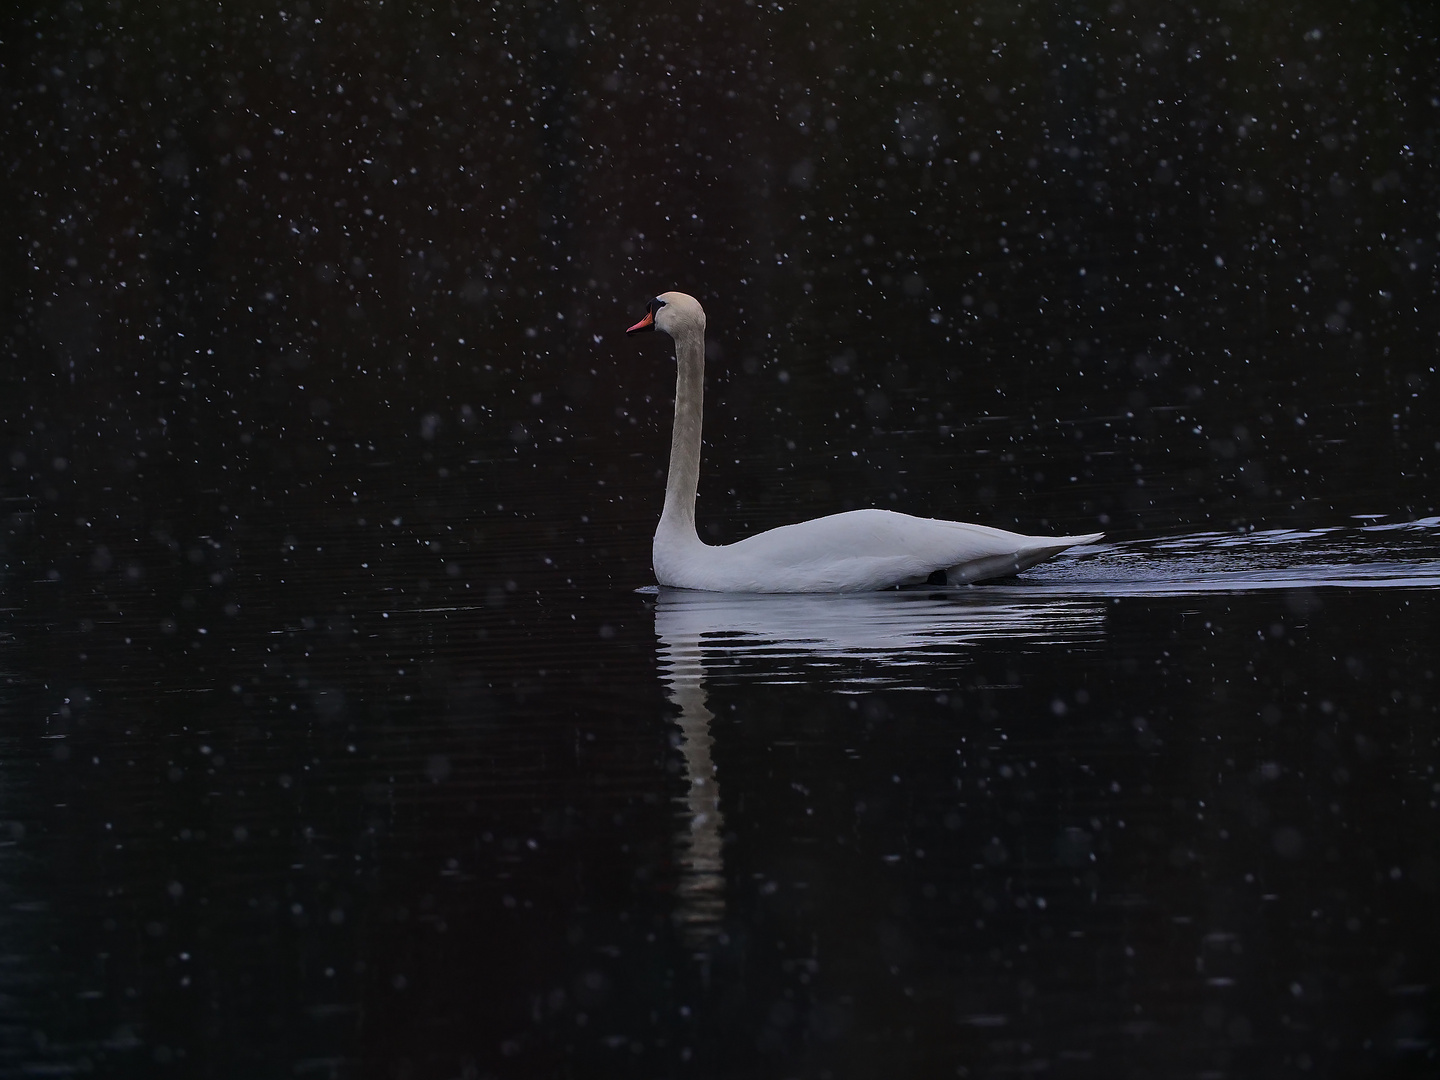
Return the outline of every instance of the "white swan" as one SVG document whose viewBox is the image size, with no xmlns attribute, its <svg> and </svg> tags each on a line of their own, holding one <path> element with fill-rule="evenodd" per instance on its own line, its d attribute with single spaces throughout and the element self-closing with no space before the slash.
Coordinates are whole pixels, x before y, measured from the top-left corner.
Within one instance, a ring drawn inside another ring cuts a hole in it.
<svg viewBox="0 0 1440 1080">
<path fill-rule="evenodd" d="M 700 541 L 695 527 L 695 507 L 701 451 L 705 315 L 699 302 L 683 292 L 666 292 L 649 301 L 645 316 L 625 332 L 630 335 L 659 328 L 674 338 L 678 371 L 673 436 L 664 507 L 653 542 L 653 566 L 660 585 L 719 592 L 790 593 L 867 591 L 926 581 L 932 573 L 943 570 L 948 584 L 962 584 L 1013 575 L 1070 547 L 1099 539 L 1103 534 L 1057 537 L 1033 537 L 973 524 L 921 518 L 877 509 L 852 511 L 776 528 L 729 545 L 711 546 Z"/>
</svg>

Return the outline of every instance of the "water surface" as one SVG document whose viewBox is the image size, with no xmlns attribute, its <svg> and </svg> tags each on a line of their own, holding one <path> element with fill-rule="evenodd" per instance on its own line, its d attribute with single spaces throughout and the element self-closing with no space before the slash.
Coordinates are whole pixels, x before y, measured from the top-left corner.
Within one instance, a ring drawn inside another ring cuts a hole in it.
<svg viewBox="0 0 1440 1080">
<path fill-rule="evenodd" d="M 260 546 L 241 530 L 228 543 L 230 613 L 176 593 L 169 617 L 128 602 L 41 581 L 75 617 L 38 623 L 18 611 L 6 640 L 4 798 L 8 1029 L 5 1070 L 344 1075 L 543 1075 L 570 1068 L 665 1075 L 953 1073 L 1271 1072 L 1305 1060 L 1344 1072 L 1423 1073 L 1434 1055 L 1437 864 L 1432 844 L 1437 798 L 1433 632 L 1440 538 L 1434 519 L 1102 541 L 1006 583 L 829 597 L 738 597 L 617 586 L 603 567 L 462 539 L 476 519 L 431 509 L 426 528 L 463 537 L 438 552 L 399 525 Z M 590 549 L 604 538 L 582 525 L 538 526 L 552 552 Z M 342 572 L 315 573 L 309 546 Z"/>
</svg>

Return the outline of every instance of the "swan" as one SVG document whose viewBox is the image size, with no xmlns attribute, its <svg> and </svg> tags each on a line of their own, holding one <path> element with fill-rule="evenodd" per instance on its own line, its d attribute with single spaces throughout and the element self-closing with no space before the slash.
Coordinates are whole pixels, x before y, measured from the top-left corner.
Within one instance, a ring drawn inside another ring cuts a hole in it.
<svg viewBox="0 0 1440 1080">
<path fill-rule="evenodd" d="M 937 571 L 943 571 L 947 584 L 958 585 L 1014 575 L 1073 546 L 1099 540 L 1104 534 L 1052 537 L 1027 536 L 975 524 L 923 518 L 877 509 L 849 511 L 772 529 L 728 545 L 710 546 L 699 540 L 694 520 L 701 451 L 705 314 L 699 302 L 688 294 L 670 291 L 650 299 L 644 316 L 626 331 L 628 336 L 659 329 L 674 339 L 677 367 L 674 426 L 664 506 L 653 542 L 653 565 L 659 585 L 731 593 L 822 593 L 867 591 L 925 582 Z"/>
</svg>

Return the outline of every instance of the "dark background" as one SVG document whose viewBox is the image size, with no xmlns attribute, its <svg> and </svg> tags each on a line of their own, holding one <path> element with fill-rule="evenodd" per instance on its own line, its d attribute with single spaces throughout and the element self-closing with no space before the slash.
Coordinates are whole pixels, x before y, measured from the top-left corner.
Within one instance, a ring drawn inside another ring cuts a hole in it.
<svg viewBox="0 0 1440 1080">
<path fill-rule="evenodd" d="M 845 663 L 788 688 L 763 655 L 710 687 L 727 824 L 728 942 L 696 956 L 674 929 L 676 807 L 685 786 L 656 646 L 648 546 L 662 495 L 673 373 L 667 341 L 622 337 L 655 292 L 683 288 L 707 306 L 710 338 L 701 529 L 711 541 L 851 506 L 877 505 L 1037 532 L 1107 531 L 1135 561 L 1160 558 L 1146 540 L 1433 519 L 1440 423 L 1435 402 L 1440 16 L 1431 4 L 455 4 L 45 4 L 0 15 L 0 417 L 5 421 L 0 642 L 0 1073 L 253 1076 L 806 1075 L 990 1075 L 1046 1066 L 1067 1075 L 1389 1075 L 1433 1066 L 1435 935 L 1433 589 L 1117 601 L 1089 646 L 996 640 L 916 667 L 907 690 L 879 690 Z M 951 763 L 961 734 L 986 750 Z M 1225 547 L 1210 569 L 1255 552 Z"/>
<path fill-rule="evenodd" d="M 154 506 L 181 498 L 219 530 L 247 497 L 265 496 L 306 517 L 374 456 L 414 458 L 512 442 L 515 453 L 634 475 L 629 456 L 663 454 L 669 381 L 661 347 L 618 336 L 652 293 L 681 287 L 707 304 L 713 344 L 708 442 L 768 463 L 735 471 L 730 452 L 708 455 L 711 496 L 736 488 L 744 508 L 812 501 L 806 490 L 777 493 L 788 467 L 826 464 L 815 506 L 886 500 L 897 483 L 916 512 L 978 520 L 1063 519 L 1066 529 L 1334 522 L 1338 514 L 1423 512 L 1433 489 L 1439 19 L 1428 4 L 976 5 L 790 6 L 296 4 L 292 8 L 72 3 L 8 17 L 4 38 L 5 342 L 13 493 L 64 522 L 100 503 L 120 515 L 115 545 L 143 532 Z M 936 462 L 896 479 L 894 432 L 919 431 Z M 1057 465 L 998 460 L 1008 451 Z"/>
</svg>

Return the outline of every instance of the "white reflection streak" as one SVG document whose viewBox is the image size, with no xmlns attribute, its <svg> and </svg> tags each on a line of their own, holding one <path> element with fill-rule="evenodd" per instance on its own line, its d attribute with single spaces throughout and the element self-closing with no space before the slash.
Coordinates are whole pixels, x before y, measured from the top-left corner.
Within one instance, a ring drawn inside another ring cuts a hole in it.
<svg viewBox="0 0 1440 1080">
<path fill-rule="evenodd" d="M 655 613 L 660 665 L 670 696 L 680 709 L 680 744 L 688 781 L 677 838 L 680 872 L 677 917 L 691 946 L 702 947 L 719 934 L 725 911 L 722 813 L 705 685 L 707 660 L 713 676 L 720 667 L 730 676 L 771 683 L 803 681 L 820 673 L 838 689 L 883 686 L 952 690 L 955 668 L 962 654 L 983 639 L 1057 643 L 1097 637 L 1104 631 L 1104 605 L 1092 599 L 1004 598 L 1003 602 L 969 589 L 946 596 L 907 592 L 837 595 L 742 596 L 663 589 L 658 592 Z M 746 665 L 743 673 L 732 666 L 741 661 Z"/>
<path fill-rule="evenodd" d="M 680 707 L 680 744 L 689 785 L 684 801 L 685 824 L 678 839 L 681 848 L 678 915 L 690 945 L 702 946 L 720 930 L 725 908 L 722 842 L 723 819 L 719 804 L 719 788 L 712 759 L 711 713 L 707 707 L 698 634 L 666 634 L 657 606 L 657 632 L 661 642 L 659 656 L 671 699 Z"/>
</svg>

